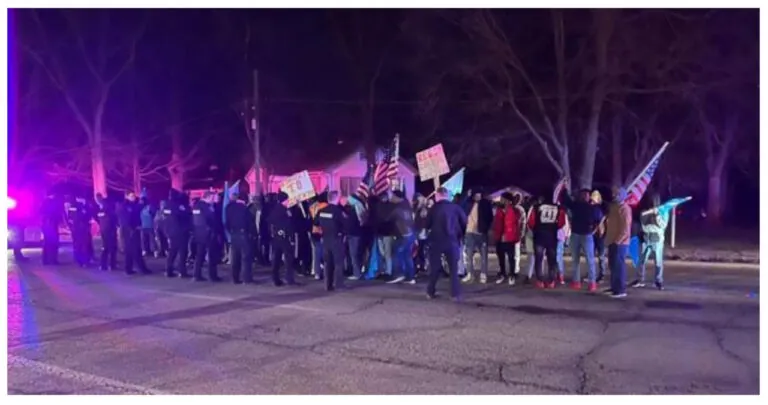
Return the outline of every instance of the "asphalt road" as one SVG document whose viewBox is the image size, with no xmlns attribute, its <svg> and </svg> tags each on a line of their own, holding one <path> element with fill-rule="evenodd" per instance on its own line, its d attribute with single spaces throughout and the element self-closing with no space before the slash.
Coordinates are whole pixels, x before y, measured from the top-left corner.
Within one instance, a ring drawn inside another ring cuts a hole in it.
<svg viewBox="0 0 768 405">
<path fill-rule="evenodd" d="M 161 277 L 161 262 L 152 260 L 153 275 L 137 276 L 64 266 L 44 269 L 33 252 L 31 262 L 17 265 L 9 259 L 8 286 L 8 394 L 742 394 L 759 394 L 759 301 L 757 297 L 759 274 L 753 267 L 668 264 L 666 292 L 640 288 L 623 301 L 566 289 L 539 292 L 530 288 L 475 284 L 464 286 L 465 301 L 457 304 L 445 298 L 425 300 L 424 284 L 391 286 L 376 282 L 358 282 L 348 291 L 326 293 L 318 282 L 303 278 L 303 287 L 271 287 L 266 269 L 257 269 L 257 286 L 203 283 Z M 446 296 L 447 281 L 442 281 L 439 292 Z"/>
</svg>

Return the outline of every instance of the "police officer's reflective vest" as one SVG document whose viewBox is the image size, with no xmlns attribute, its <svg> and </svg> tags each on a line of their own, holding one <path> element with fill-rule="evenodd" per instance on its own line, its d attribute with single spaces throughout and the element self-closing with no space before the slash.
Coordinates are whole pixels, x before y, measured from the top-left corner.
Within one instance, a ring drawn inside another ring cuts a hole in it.
<svg viewBox="0 0 768 405">
<path fill-rule="evenodd" d="M 322 209 L 328 206 L 328 203 L 322 202 L 318 202 L 313 204 L 310 208 L 310 216 L 313 223 L 312 229 L 312 233 L 315 234 L 322 235 L 322 228 L 314 224 L 317 213 Z"/>
</svg>

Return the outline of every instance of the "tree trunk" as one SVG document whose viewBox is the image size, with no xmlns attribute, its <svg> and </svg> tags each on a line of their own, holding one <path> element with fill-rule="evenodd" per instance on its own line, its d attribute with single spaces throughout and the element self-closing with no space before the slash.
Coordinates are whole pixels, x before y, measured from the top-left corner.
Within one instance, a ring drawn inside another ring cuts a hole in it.
<svg viewBox="0 0 768 405">
<path fill-rule="evenodd" d="M 725 174 L 723 170 L 719 169 L 711 172 L 708 180 L 707 221 L 710 225 L 719 226 L 722 222 L 722 218 L 725 194 L 723 186 L 726 183 L 725 178 Z"/>
<path fill-rule="evenodd" d="M 171 144 L 172 148 L 171 159 L 169 163 L 169 172 L 172 188 L 181 191 L 184 189 L 185 177 L 185 170 L 183 158 L 183 148 L 181 128 L 177 123 L 179 122 L 180 114 L 179 110 L 178 97 L 175 91 L 171 100 L 171 119 L 174 124 L 171 129 Z"/>
<path fill-rule="evenodd" d="M 612 141 L 612 185 L 617 186 L 622 186 L 623 178 L 623 157 L 622 153 L 623 135 L 621 123 L 620 119 L 616 118 L 614 120 L 611 137 Z"/>
<path fill-rule="evenodd" d="M 590 110 L 590 115 L 583 152 L 582 167 L 580 178 L 580 186 L 584 188 L 592 188 L 595 162 L 598 146 L 599 126 L 602 108 L 606 96 L 607 86 L 607 62 L 608 44 L 613 31 L 614 17 L 612 10 L 598 10 L 594 12 L 595 24 L 594 40 L 595 44 L 596 71 L 596 80 L 592 95 Z"/>
<path fill-rule="evenodd" d="M 94 133 L 91 148 L 91 161 L 94 196 L 99 193 L 103 196 L 107 196 L 107 187 L 106 174 L 104 166 L 104 159 L 102 145 L 101 133 Z"/>
</svg>

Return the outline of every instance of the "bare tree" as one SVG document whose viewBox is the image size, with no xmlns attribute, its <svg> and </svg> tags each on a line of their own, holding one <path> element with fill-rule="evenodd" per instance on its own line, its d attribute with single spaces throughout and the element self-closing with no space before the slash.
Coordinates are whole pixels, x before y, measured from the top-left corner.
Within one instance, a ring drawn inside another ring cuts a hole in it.
<svg viewBox="0 0 768 405">
<path fill-rule="evenodd" d="M 94 192 L 106 195 L 107 183 L 104 149 L 104 117 L 114 84 L 133 63 L 136 53 L 136 48 L 144 28 L 143 21 L 119 37 L 123 40 L 113 44 L 107 44 L 108 38 L 115 37 L 111 32 L 116 21 L 105 11 L 82 11 L 64 10 L 57 12 L 67 23 L 67 35 L 51 34 L 43 18 L 54 20 L 55 16 L 40 14 L 47 13 L 34 10 L 25 10 L 24 14 L 32 21 L 36 29 L 36 41 L 24 41 L 24 49 L 28 55 L 42 67 L 51 82 L 61 93 L 70 109 L 86 135 L 91 162 L 91 169 Z M 82 72 L 87 72 L 88 76 L 86 91 L 75 89 L 74 81 L 78 81 L 78 87 L 82 86 Z M 75 59 L 81 63 L 82 69 L 73 69 L 67 65 Z M 70 39 L 77 49 L 68 49 L 63 43 Z M 89 44 L 87 39 L 95 39 L 96 44 Z M 83 92 L 91 97 L 82 97 Z"/>
<path fill-rule="evenodd" d="M 115 177 L 120 179 L 129 186 L 125 188 L 140 192 L 146 183 L 156 183 L 168 180 L 167 172 L 167 159 L 155 150 L 154 144 L 158 141 L 158 137 L 151 139 L 140 139 L 136 131 L 132 131 L 127 142 L 119 142 L 114 136 L 105 145 L 105 152 L 109 155 L 114 157 L 109 168 L 110 174 L 114 173 Z"/>
</svg>

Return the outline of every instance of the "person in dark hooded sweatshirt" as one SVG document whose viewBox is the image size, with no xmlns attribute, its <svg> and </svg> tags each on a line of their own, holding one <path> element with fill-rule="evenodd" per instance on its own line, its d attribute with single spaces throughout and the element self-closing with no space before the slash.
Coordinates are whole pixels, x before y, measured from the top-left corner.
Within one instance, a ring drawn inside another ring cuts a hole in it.
<svg viewBox="0 0 768 405">
<path fill-rule="evenodd" d="M 189 255 L 189 236 L 191 229 L 191 210 L 187 205 L 183 194 L 177 190 L 171 189 L 169 192 L 168 205 L 164 212 L 166 219 L 166 229 L 169 239 L 169 251 L 166 264 L 166 277 L 172 277 L 191 278 L 187 268 L 187 259 Z"/>
<path fill-rule="evenodd" d="M 439 187 L 435 194 L 436 202 L 429 212 L 427 219 L 428 236 L 430 249 L 429 256 L 430 264 L 429 281 L 427 289 L 427 298 L 434 298 L 436 294 L 436 285 L 442 269 L 441 261 L 444 254 L 446 256 L 451 282 L 451 294 L 454 300 L 460 300 L 460 285 L 458 273 L 458 266 L 460 258 L 460 244 L 465 235 L 467 220 L 466 214 L 460 206 L 450 201 L 450 192 L 443 187 Z"/>
<path fill-rule="evenodd" d="M 595 252 L 594 233 L 604 217 L 600 207 L 590 203 L 590 189 L 583 189 L 578 192 L 577 198 L 573 199 L 567 191 L 562 193 L 563 206 L 571 212 L 571 231 L 570 242 L 573 270 L 572 274 L 571 289 L 581 290 L 580 261 L 582 250 L 585 255 L 588 272 L 588 290 L 593 293 L 597 288 L 594 257 Z"/>
</svg>

